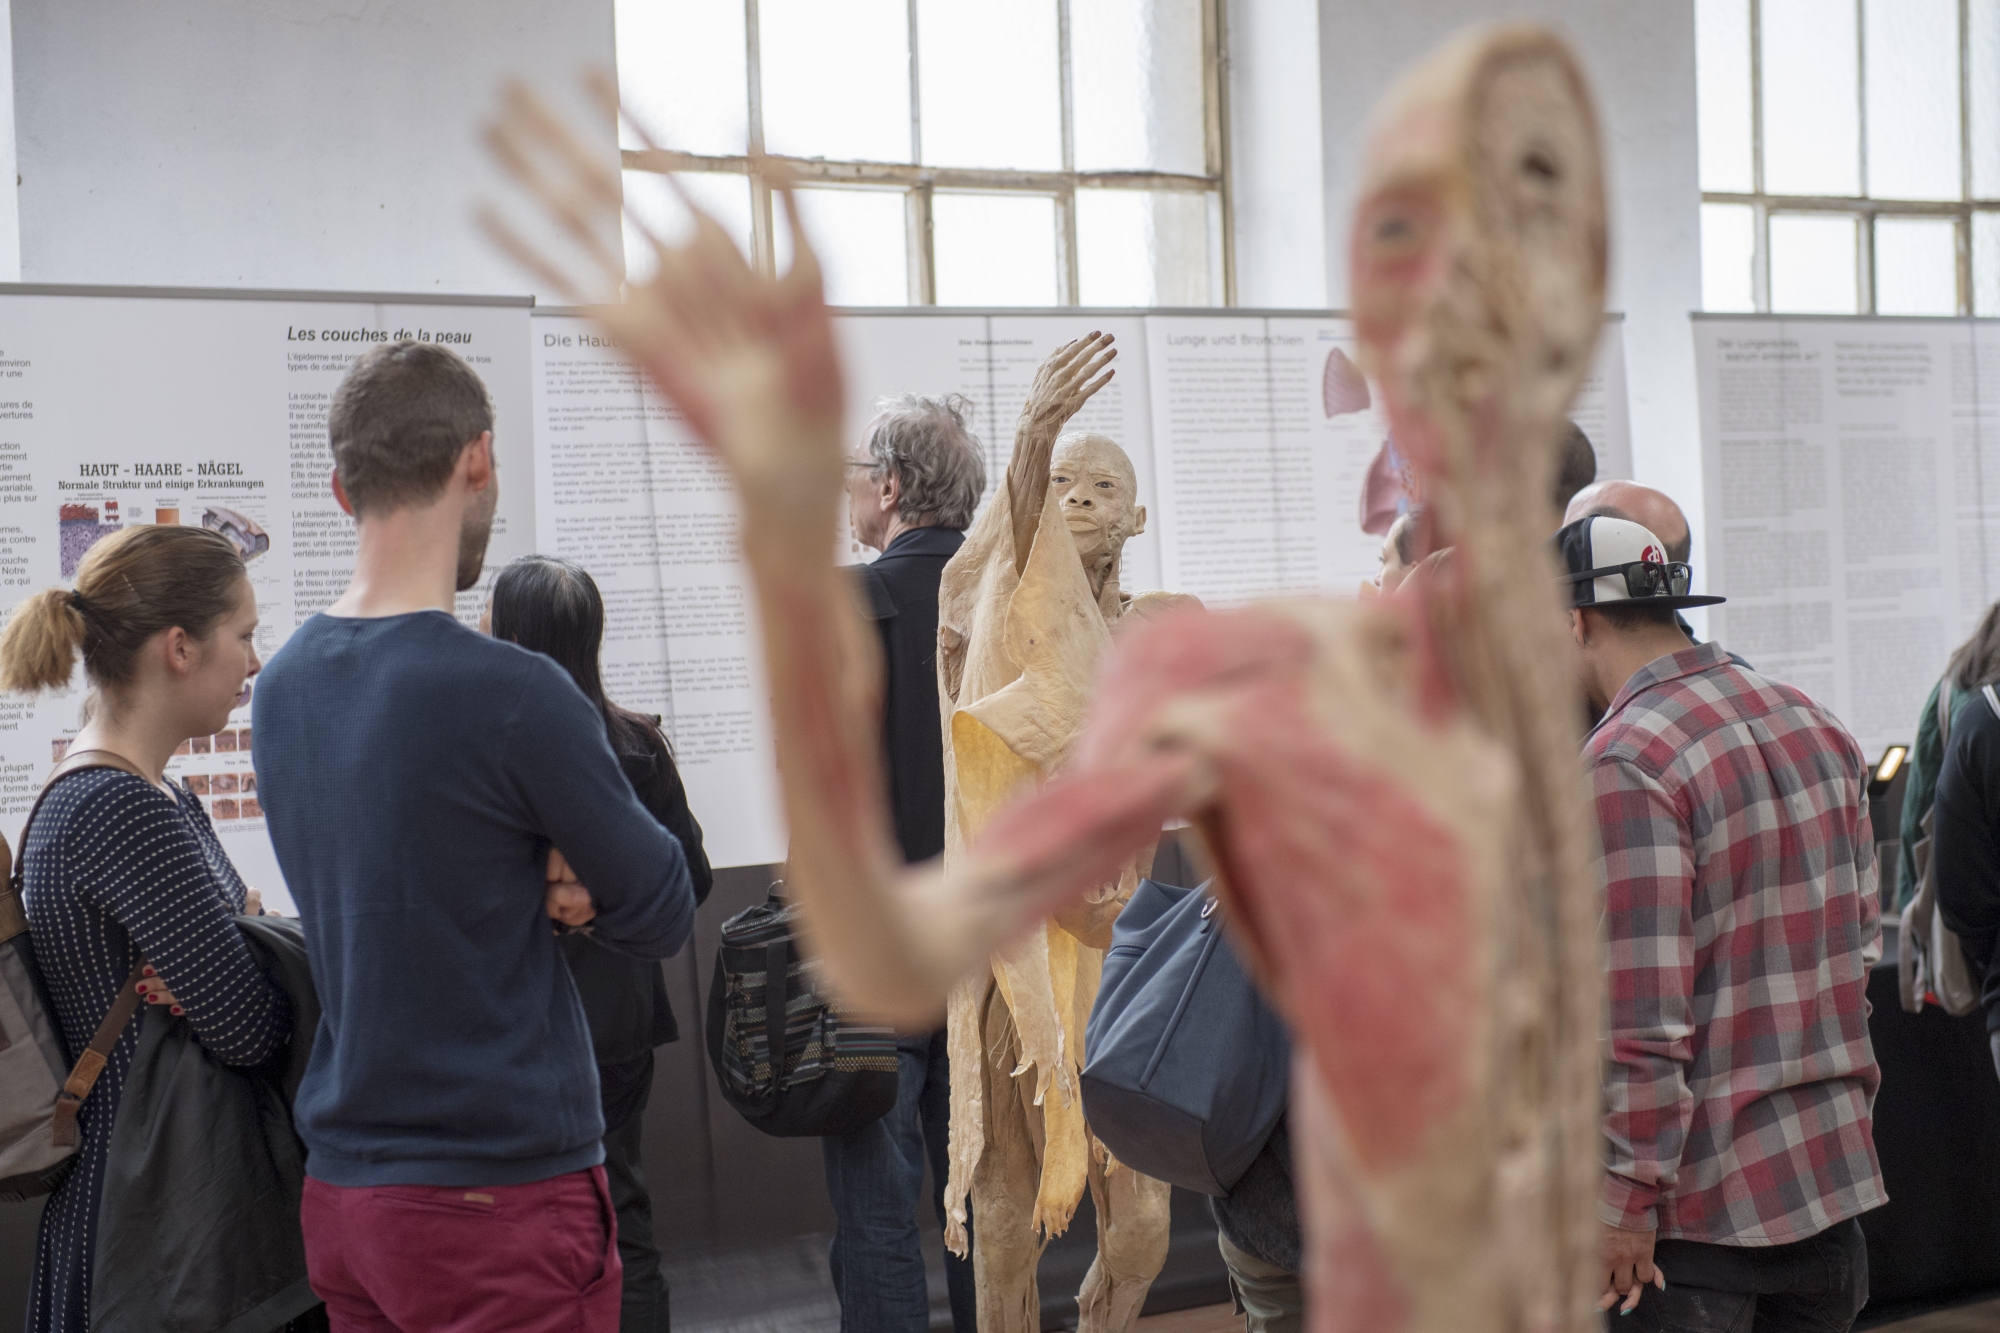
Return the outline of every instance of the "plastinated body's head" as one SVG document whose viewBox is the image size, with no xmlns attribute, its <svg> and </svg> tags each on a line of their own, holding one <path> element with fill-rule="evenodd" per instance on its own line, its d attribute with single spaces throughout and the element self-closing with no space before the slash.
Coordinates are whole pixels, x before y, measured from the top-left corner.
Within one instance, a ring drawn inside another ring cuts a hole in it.
<svg viewBox="0 0 2000 1333">
<path fill-rule="evenodd" d="M 1087 569 L 1104 567 L 1116 561 L 1126 540 L 1145 531 L 1146 511 L 1138 502 L 1135 471 L 1125 451 L 1108 437 L 1098 433 L 1077 433 L 1058 440 L 1050 465 L 1050 487 L 1062 509 L 1064 522 Z"/>
</svg>

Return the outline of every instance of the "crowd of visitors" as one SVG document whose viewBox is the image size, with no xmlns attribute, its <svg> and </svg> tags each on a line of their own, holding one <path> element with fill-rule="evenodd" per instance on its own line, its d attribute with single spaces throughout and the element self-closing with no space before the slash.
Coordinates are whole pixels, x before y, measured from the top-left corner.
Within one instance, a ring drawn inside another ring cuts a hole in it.
<svg viewBox="0 0 2000 1333">
<path fill-rule="evenodd" d="M 23 901 L 50 1006 L 68 1052 L 102 1046 L 102 1071 L 71 1106 L 81 1146 L 43 1213 L 28 1326 L 35 1333 L 92 1328 L 93 1274 L 113 1136 L 138 1041 L 133 1002 L 166 1008 L 221 1067 L 266 1071 L 305 1053 L 290 1113 L 305 1155 L 297 1205 L 300 1281 L 261 1307 L 265 1328 L 666 1330 L 670 1321 L 639 1139 L 658 1047 L 680 1031 L 656 962 L 682 948 L 713 879 L 662 724 L 608 699 L 598 661 L 606 606 L 588 571 L 563 559 L 528 556 L 498 574 L 480 634 L 455 619 L 455 597 L 479 579 L 497 496 L 491 406 L 476 373 L 446 348 L 395 342 L 360 357 L 332 405 L 333 489 L 358 526 L 357 570 L 343 595 L 261 664 L 254 593 L 231 543 L 197 527 L 133 527 L 94 546 L 71 589 L 41 592 L 17 608 L 0 639 L 0 685 L 23 692 L 65 685 L 79 656 L 94 690 L 90 715 L 22 840 Z M 1878 1079 L 1864 990 L 1882 941 L 1868 764 L 1838 719 L 1798 690 L 1695 638 L 1680 611 L 1722 600 L 1692 593 L 1689 523 L 1668 496 L 1625 481 L 1597 481 L 1570 456 L 1554 498 L 1566 521 L 1553 540 L 1581 695 L 1594 721 L 1580 755 L 1599 830 L 1609 1004 L 1602 1190 L 1604 1300 L 1644 1329 L 1847 1329 L 1869 1294 L 1859 1215 L 1886 1202 L 1870 1121 Z M 897 842 L 910 863 L 942 851 L 945 795 L 936 666 L 938 587 L 986 481 L 962 399 L 887 399 L 846 464 L 852 537 L 880 555 L 857 572 L 856 600 L 880 635 L 882 747 Z M 1896 896 L 1924 875 L 1911 850 L 1927 834 L 1939 912 L 1978 979 L 2000 1057 L 2000 607 L 1952 658 L 1917 723 Z M 917 1220 L 924 1192 L 943 1223 L 950 1074 L 940 1031 L 900 1037 L 895 1105 L 869 1126 L 822 1141 L 836 1228 L 829 1265 L 845 1330 L 927 1330 L 930 1306 Z M 261 909 L 217 840 L 198 795 L 164 775 L 178 745 L 219 729 L 253 686 L 255 769 L 274 847 L 299 911 L 317 1010 L 307 1053 L 292 1052 L 295 1001 L 259 961 L 236 921 Z M 1297 1223 L 1282 1125 L 1216 1217 L 1252 1333 L 1301 1328 Z M 1389 527 L 1369 596 L 1388 596 L 1449 544 L 1414 507 Z M 974 1328 L 972 1263 L 945 1259 L 953 1326 Z"/>
</svg>

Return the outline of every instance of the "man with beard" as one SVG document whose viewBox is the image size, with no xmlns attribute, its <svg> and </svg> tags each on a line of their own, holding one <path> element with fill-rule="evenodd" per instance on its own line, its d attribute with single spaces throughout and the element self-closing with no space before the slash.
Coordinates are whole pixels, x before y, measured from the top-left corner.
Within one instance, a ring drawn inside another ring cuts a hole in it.
<svg viewBox="0 0 2000 1333">
<path fill-rule="evenodd" d="M 356 573 L 340 599 L 301 626 L 264 672 L 254 703 L 255 758 L 270 835 L 301 916 L 323 1015 L 294 1109 L 310 1159 L 301 1212 L 310 1278 L 337 1329 L 581 1328 L 608 1333 L 619 1325 L 621 1275 L 602 1160 L 603 1125 L 590 1034 L 548 924 L 591 924 L 598 943 L 644 958 L 666 958 L 686 941 L 696 907 L 682 846 L 640 804 L 610 748 L 598 713 L 555 661 L 478 633 L 453 618 L 454 598 L 479 577 L 497 499 L 490 400 L 477 374 L 448 348 L 405 341 L 376 347 L 357 361 L 331 403 L 332 490 L 357 523 Z M 558 847 L 583 884 L 555 884 Z"/>
</svg>

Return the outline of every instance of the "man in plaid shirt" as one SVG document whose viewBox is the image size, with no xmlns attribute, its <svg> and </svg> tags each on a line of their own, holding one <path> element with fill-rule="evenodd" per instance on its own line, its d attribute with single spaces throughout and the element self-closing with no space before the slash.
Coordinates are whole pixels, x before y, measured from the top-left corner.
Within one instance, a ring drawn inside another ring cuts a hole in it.
<svg viewBox="0 0 2000 1333">
<path fill-rule="evenodd" d="M 1717 645 L 1693 645 L 1674 622 L 1675 609 L 1723 600 L 1688 595 L 1688 566 L 1667 562 L 1655 536 L 1635 523 L 1594 515 L 1559 532 L 1585 691 L 1605 715 L 1585 745 L 1603 851 L 1609 961 L 1610 1045 L 1606 1079 L 1606 1170 L 1598 1208 L 1606 1229 L 1607 1308 L 1621 1299 L 1636 1328 L 1727 1331 L 1846 1330 L 1867 1299 L 1867 1256 L 1856 1216 L 1886 1202 L 1872 1140 L 1871 1105 L 1880 1079 L 1867 1028 L 1866 976 L 1880 949 L 1878 883 L 1865 799 L 1867 767 L 1856 743 L 1834 718 L 1799 692 L 1734 664 Z"/>
</svg>

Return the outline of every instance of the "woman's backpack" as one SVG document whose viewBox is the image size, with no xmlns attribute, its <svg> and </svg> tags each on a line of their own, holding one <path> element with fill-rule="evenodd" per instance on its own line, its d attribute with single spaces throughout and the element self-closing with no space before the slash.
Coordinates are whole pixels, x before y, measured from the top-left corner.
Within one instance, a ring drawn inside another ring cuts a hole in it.
<svg viewBox="0 0 2000 1333">
<path fill-rule="evenodd" d="M 1927 998 L 1953 1017 L 1967 1016 L 1980 1006 L 1981 986 L 1955 934 L 1946 927 L 1937 903 L 1934 833 L 1936 812 L 1935 798 L 1920 820 L 1923 835 L 1911 849 L 1918 880 L 1915 894 L 1902 912 L 1899 931 L 1898 976 L 1901 1007 L 1911 1013 L 1921 1012 Z M 1949 750 L 1952 685 L 1947 677 L 1937 688 L 1940 754 Z M 1980 691 L 1987 705 L 2000 715 L 2000 701 L 1990 684 Z"/>
<path fill-rule="evenodd" d="M 0 1201 L 15 1202 L 53 1191 L 73 1166 L 79 1142 L 76 1116 L 102 1071 L 117 1040 L 140 1005 L 137 986 L 143 974 L 144 958 L 135 964 L 91 1042 L 73 1066 L 67 1058 L 34 956 L 23 901 L 23 858 L 13 858 L 0 839 L 0 865 L 7 869 L 6 889 L 0 896 Z M 45 797 L 60 778 L 85 769 L 110 768 L 144 777 L 127 759 L 110 751 L 90 750 L 71 753 L 49 775 L 20 834 L 24 853 L 29 829 Z"/>
<path fill-rule="evenodd" d="M 1087 1123 L 1094 1134 L 1121 1162 L 1149 1176 L 1213 1196 L 1227 1196 L 1258 1156 L 1288 1106 L 1290 1041 L 1281 1020 L 1265 1005 L 1233 951 L 1222 938 L 1217 902 L 1207 892 L 1142 881 L 1114 924 L 1112 943 L 1104 958 L 1100 988 L 1088 1022 L 1081 1085 Z"/>
<path fill-rule="evenodd" d="M 724 1097 L 753 1127 L 779 1137 L 841 1135 L 875 1122 L 895 1104 L 898 1078 L 894 1030 L 843 1022 L 832 1002 L 814 989 L 794 941 L 797 909 L 784 903 L 775 884 L 766 903 L 742 910 L 723 924 L 706 1015 L 706 1046 Z"/>
</svg>

